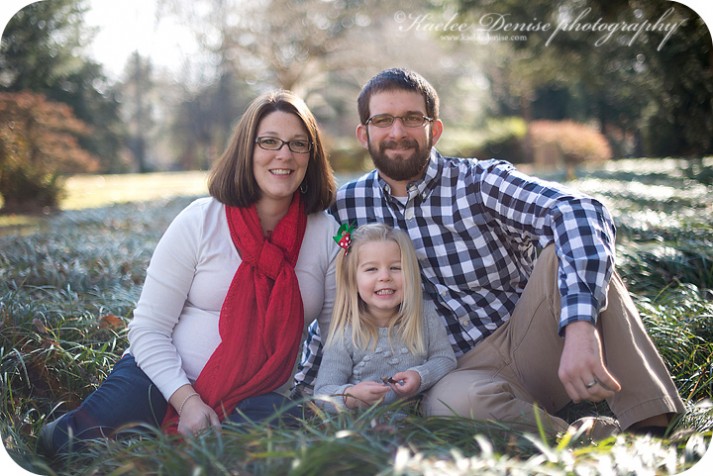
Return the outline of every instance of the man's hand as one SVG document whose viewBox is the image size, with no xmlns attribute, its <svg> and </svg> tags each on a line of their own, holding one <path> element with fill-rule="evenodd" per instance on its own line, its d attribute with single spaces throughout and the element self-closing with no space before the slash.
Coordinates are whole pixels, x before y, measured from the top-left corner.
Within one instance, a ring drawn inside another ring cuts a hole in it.
<svg viewBox="0 0 713 476">
<path fill-rule="evenodd" d="M 347 407 L 352 409 L 357 408 L 364 408 L 380 402 L 384 397 L 386 393 L 390 392 L 390 387 L 381 383 L 372 381 L 364 381 L 348 388 L 345 392 L 344 402 Z"/>
<path fill-rule="evenodd" d="M 577 321 L 566 326 L 565 331 L 564 346 L 561 357 L 558 375 L 569 396 L 574 402 L 587 401 L 597 402 L 613 396 L 617 392 L 621 390 L 621 385 L 609 372 L 604 363 L 600 339 L 598 331 L 591 323 L 584 321 Z"/>
</svg>

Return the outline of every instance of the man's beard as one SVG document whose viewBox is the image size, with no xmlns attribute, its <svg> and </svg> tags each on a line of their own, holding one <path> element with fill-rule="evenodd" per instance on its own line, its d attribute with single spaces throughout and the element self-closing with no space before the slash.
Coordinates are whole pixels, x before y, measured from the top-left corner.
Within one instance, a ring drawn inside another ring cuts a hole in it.
<svg viewBox="0 0 713 476">
<path fill-rule="evenodd" d="M 419 144 L 416 140 L 410 139 L 404 139 L 400 141 L 386 141 L 381 143 L 378 150 L 373 146 L 369 139 L 368 149 L 374 164 L 380 173 L 396 181 L 405 181 L 419 177 L 427 165 L 430 157 L 431 141 L 429 137 L 428 146 L 425 150 L 421 149 Z M 410 148 L 413 150 L 408 157 L 390 158 L 386 155 L 387 149 L 392 149 L 397 147 L 401 149 L 406 148 Z"/>
</svg>

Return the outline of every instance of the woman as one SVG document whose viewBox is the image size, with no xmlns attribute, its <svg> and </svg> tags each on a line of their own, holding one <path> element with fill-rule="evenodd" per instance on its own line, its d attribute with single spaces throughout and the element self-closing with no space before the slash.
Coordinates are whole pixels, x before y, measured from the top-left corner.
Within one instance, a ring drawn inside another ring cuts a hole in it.
<svg viewBox="0 0 713 476">
<path fill-rule="evenodd" d="M 301 99 L 286 91 L 276 91 L 257 98 L 243 115 L 223 156 L 216 163 L 209 179 L 210 197 L 196 200 L 179 214 L 159 241 L 147 271 L 146 280 L 128 332 L 130 347 L 105 381 L 81 406 L 43 428 L 39 445 L 49 455 L 66 452 L 87 439 L 109 436 L 125 424 L 161 425 L 168 433 L 194 434 L 209 427 L 219 427 L 222 421 L 241 421 L 243 415 L 253 420 L 266 419 L 289 401 L 279 391 L 286 390 L 296 362 L 299 345 L 307 323 L 316 318 L 326 332 L 335 295 L 334 262 L 338 250 L 329 244 L 339 225 L 324 211 L 334 199 L 335 183 L 313 115 Z"/>
</svg>

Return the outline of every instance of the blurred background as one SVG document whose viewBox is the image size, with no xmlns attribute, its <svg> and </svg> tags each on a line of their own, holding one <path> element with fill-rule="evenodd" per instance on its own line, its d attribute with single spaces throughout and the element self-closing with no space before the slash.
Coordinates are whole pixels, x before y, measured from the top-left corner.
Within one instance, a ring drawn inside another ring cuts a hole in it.
<svg viewBox="0 0 713 476">
<path fill-rule="evenodd" d="M 275 88 L 291 89 L 304 98 L 326 134 L 332 164 L 338 173 L 356 173 L 372 165 L 354 137 L 357 95 L 363 83 L 382 68 L 404 66 L 422 73 L 441 95 L 441 115 L 447 127 L 438 147 L 444 154 L 483 158 L 497 157 L 530 167 L 568 168 L 622 158 L 684 158 L 695 162 L 713 153 L 713 49 L 709 30 L 698 14 L 683 4 L 661 0 L 390 0 L 45 0 L 26 6 L 9 19 L 0 44 L 0 203 L 5 214 L 56 206 L 66 175 L 81 173 L 110 174 L 207 170 L 225 146 L 232 128 L 247 105 L 258 93 Z"/>
</svg>

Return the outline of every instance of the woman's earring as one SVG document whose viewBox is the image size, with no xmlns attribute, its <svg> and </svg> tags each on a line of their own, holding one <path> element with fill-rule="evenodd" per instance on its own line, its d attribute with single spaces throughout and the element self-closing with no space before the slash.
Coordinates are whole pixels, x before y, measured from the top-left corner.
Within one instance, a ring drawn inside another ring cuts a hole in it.
<svg viewBox="0 0 713 476">
<path fill-rule="evenodd" d="M 299 191 L 303 194 L 307 194 L 306 193 L 308 189 L 308 185 L 307 184 L 303 182 L 299 187 Z"/>
</svg>

